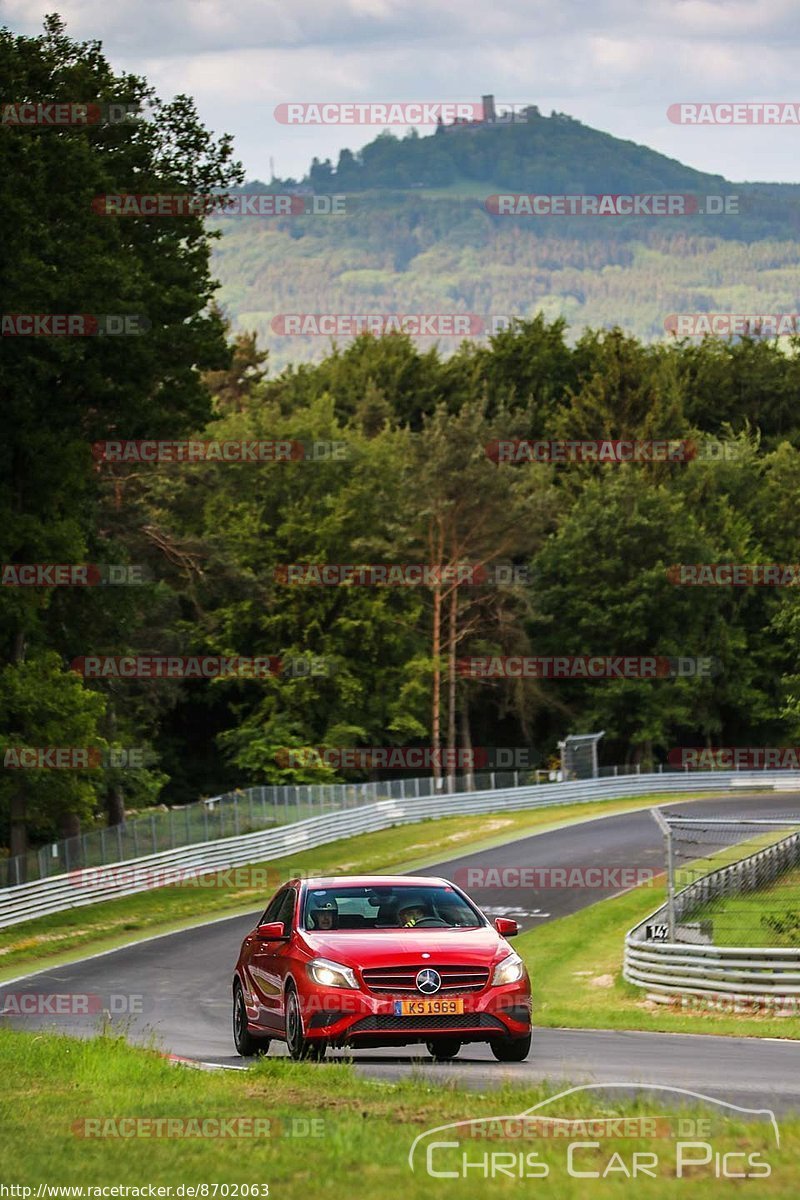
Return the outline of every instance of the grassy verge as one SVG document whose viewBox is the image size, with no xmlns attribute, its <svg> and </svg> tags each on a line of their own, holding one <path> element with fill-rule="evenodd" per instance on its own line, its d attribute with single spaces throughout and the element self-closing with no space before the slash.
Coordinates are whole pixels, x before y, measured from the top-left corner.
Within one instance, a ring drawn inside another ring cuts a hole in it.
<svg viewBox="0 0 800 1200">
<path fill-rule="evenodd" d="M 644 808 L 667 797 L 659 795 L 500 813 L 433 819 L 350 838 L 288 857 L 194 880 L 88 906 L 75 908 L 0 930 L 0 982 L 26 970 L 75 959 L 80 953 L 100 952 L 148 936 L 168 932 L 222 916 L 253 911 L 266 902 L 282 880 L 294 874 L 405 871 L 561 825 Z"/>
<path fill-rule="evenodd" d="M 537 1194 L 564 1200 L 586 1195 L 586 1180 L 568 1174 L 566 1141 L 588 1141 L 585 1131 L 570 1138 L 464 1139 L 458 1149 L 436 1151 L 434 1170 L 456 1170 L 456 1177 L 431 1177 L 418 1150 L 413 1173 L 407 1159 L 413 1140 L 425 1131 L 450 1122 L 518 1114 L 565 1089 L 561 1086 L 498 1090 L 481 1096 L 452 1087 L 434 1089 L 413 1078 L 393 1085 L 360 1079 L 348 1064 L 298 1064 L 266 1058 L 250 1072 L 205 1073 L 172 1067 L 153 1053 L 104 1037 L 89 1041 L 0 1031 L 0 1066 L 3 1151 L 0 1183 L 30 1186 L 34 1198 L 39 1184 L 144 1187 L 186 1185 L 268 1185 L 270 1198 L 289 1200 L 352 1195 L 389 1200 L 446 1200 L 473 1195 L 517 1196 L 533 1189 L 516 1171 L 487 1178 L 473 1167 L 465 1178 L 459 1176 L 464 1151 L 470 1163 L 487 1163 L 534 1153 L 538 1165 Z M 602 1173 L 613 1160 L 608 1177 L 591 1179 L 592 1196 L 628 1196 L 630 1180 L 618 1164 L 630 1171 L 634 1152 L 656 1154 L 655 1177 L 634 1185 L 653 1197 L 714 1197 L 722 1186 L 713 1161 L 675 1178 L 681 1134 L 673 1117 L 681 1098 L 661 1092 L 630 1099 L 584 1091 L 543 1110 L 550 1115 L 572 1118 L 621 1117 L 662 1118 L 658 1135 L 613 1138 L 591 1137 L 596 1147 L 579 1149 L 574 1169 Z M 760 1198 L 796 1196 L 800 1182 L 796 1150 L 800 1119 L 780 1120 L 781 1148 L 768 1122 L 725 1117 L 711 1104 L 703 1109 L 681 1109 L 682 1120 L 708 1119 L 711 1129 L 704 1136 L 715 1152 L 743 1151 L 770 1165 L 770 1175 L 752 1183 Z M 229 1121 L 226 1138 L 212 1135 Z M 172 1126 L 153 1124 L 159 1117 L 173 1120 Z"/>
<path fill-rule="evenodd" d="M 721 946 L 738 946 L 796 948 L 800 943 L 800 867 L 794 867 L 784 873 L 772 883 L 755 891 L 721 896 L 693 910 L 688 918 L 693 921 L 710 920 L 713 924 L 713 942 Z M 781 836 L 793 831 L 788 829 Z M 773 836 L 770 841 L 778 840 Z"/>
<path fill-rule="evenodd" d="M 517 938 L 515 947 L 527 963 L 534 986 L 534 1023 L 550 1027 L 632 1029 L 657 1032 L 696 1033 L 743 1036 L 769 1036 L 795 1039 L 800 1036 L 800 1021 L 796 1016 L 778 1017 L 765 1013 L 726 1012 L 704 1007 L 704 1002 L 687 997 L 685 1006 L 678 999 L 674 1006 L 647 1001 L 644 990 L 627 984 L 622 978 L 624 936 L 627 930 L 664 902 L 664 887 L 641 887 L 620 896 L 597 903 L 577 913 L 533 929 Z"/>
</svg>

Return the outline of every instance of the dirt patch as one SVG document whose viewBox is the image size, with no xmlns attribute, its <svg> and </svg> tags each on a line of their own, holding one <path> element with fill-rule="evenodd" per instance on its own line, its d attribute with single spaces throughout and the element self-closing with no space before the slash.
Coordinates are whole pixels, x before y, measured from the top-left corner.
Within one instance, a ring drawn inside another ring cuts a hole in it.
<svg viewBox="0 0 800 1200">
<path fill-rule="evenodd" d="M 602 988 L 606 989 L 614 987 L 614 978 L 612 974 L 604 974 L 592 978 L 590 981 L 590 986 L 597 988 Z"/>
</svg>

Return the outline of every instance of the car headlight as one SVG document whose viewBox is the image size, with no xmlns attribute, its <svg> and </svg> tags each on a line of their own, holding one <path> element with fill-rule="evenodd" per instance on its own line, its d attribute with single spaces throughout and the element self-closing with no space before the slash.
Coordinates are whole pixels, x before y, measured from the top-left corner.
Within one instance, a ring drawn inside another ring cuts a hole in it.
<svg viewBox="0 0 800 1200">
<path fill-rule="evenodd" d="M 518 954 L 512 952 L 497 964 L 495 968 L 492 983 L 494 985 L 513 983 L 524 977 L 525 969 L 523 961 Z"/>
<path fill-rule="evenodd" d="M 311 961 L 308 965 L 308 971 L 314 981 L 323 986 L 330 987 L 340 987 L 358 989 L 359 985 L 352 969 L 336 962 L 322 958 L 318 958 Z"/>
</svg>

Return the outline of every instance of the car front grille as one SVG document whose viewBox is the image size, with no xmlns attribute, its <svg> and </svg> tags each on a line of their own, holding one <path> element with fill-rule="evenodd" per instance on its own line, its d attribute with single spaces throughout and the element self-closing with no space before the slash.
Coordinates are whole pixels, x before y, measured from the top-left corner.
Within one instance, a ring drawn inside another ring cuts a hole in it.
<svg viewBox="0 0 800 1200">
<path fill-rule="evenodd" d="M 460 993 L 481 991 L 487 984 L 489 979 L 489 968 L 470 965 L 453 965 L 441 966 L 425 963 L 418 966 L 392 966 L 363 969 L 362 974 L 367 988 L 375 994 L 419 994 L 416 984 L 416 977 L 420 970 L 430 966 L 439 973 L 442 983 L 438 995 L 456 992 Z"/>
<path fill-rule="evenodd" d="M 487 1013 L 470 1014 L 435 1015 L 420 1017 L 379 1014 L 368 1016 L 347 1029 L 347 1036 L 372 1033 L 408 1033 L 461 1030 L 493 1030 L 504 1033 L 509 1032 L 503 1022 Z"/>
</svg>

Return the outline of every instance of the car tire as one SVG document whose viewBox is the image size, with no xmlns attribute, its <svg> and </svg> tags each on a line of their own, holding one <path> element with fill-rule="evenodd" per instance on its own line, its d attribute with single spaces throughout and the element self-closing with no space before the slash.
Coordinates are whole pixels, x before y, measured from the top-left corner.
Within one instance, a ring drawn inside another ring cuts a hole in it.
<svg viewBox="0 0 800 1200">
<path fill-rule="evenodd" d="M 241 984 L 237 981 L 233 990 L 233 1039 L 237 1051 L 241 1056 L 246 1057 L 267 1053 L 270 1045 L 270 1039 L 256 1037 L 250 1033 L 247 1027 L 247 1016 Z"/>
<path fill-rule="evenodd" d="M 426 1047 L 429 1053 L 434 1060 L 438 1062 L 448 1061 L 454 1059 L 460 1051 L 462 1044 L 459 1039 L 452 1037 L 440 1037 L 427 1042 Z"/>
<path fill-rule="evenodd" d="M 286 1043 L 291 1058 L 296 1061 L 308 1060 L 321 1061 L 325 1056 L 327 1046 L 325 1042 L 321 1040 L 307 1038 L 303 1031 L 302 1016 L 298 996 L 295 988 L 291 986 L 287 988 L 285 1002 L 286 1026 Z"/>
<path fill-rule="evenodd" d="M 512 1037 L 491 1041 L 491 1050 L 497 1060 L 504 1063 L 521 1062 L 527 1058 L 531 1048 L 532 1034 L 521 1037 Z"/>
</svg>

